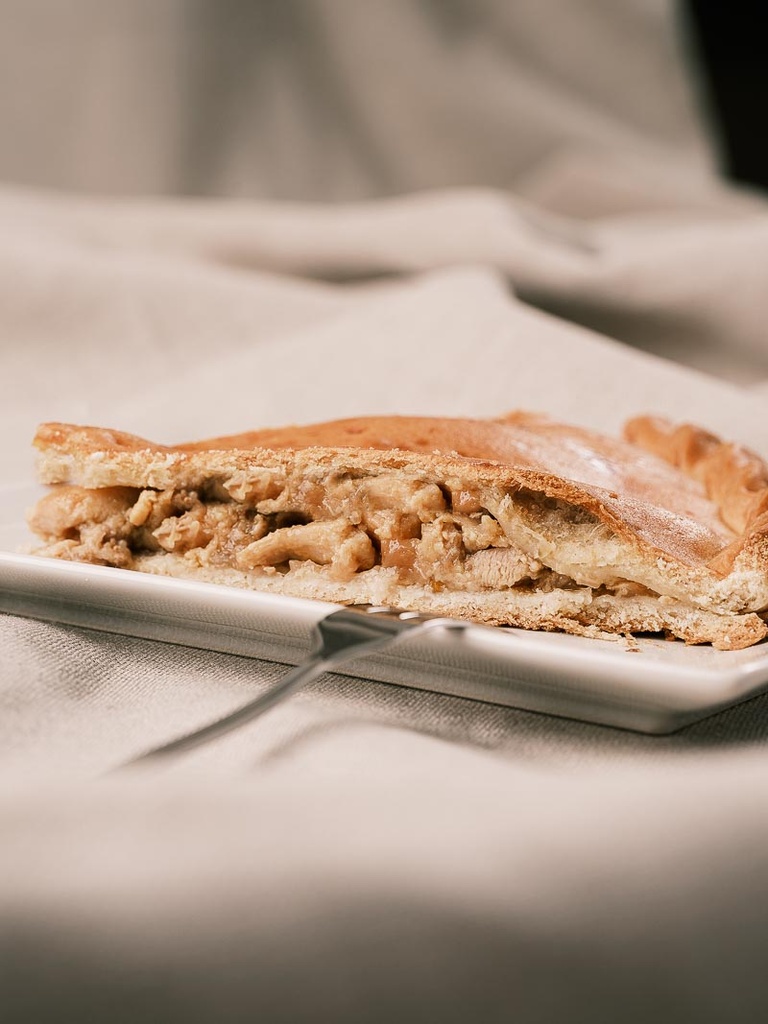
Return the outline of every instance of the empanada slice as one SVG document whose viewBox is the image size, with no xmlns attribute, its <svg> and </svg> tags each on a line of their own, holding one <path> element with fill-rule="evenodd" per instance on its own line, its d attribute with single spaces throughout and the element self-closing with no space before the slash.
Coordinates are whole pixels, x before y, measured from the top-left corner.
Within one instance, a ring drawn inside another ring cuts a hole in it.
<svg viewBox="0 0 768 1024">
<path fill-rule="evenodd" d="M 692 643 L 710 643 L 719 649 L 738 649 L 761 641 L 768 631 L 761 614 L 768 606 L 768 468 L 758 456 L 699 429 L 642 416 L 628 423 L 622 441 L 522 411 L 485 420 L 404 417 L 372 417 L 257 431 L 174 446 L 161 445 L 118 431 L 53 423 L 41 425 L 36 436 L 42 480 L 53 487 L 30 514 L 30 526 L 43 542 L 39 554 L 332 602 L 384 604 L 486 623 L 598 636 L 659 632 Z"/>
</svg>

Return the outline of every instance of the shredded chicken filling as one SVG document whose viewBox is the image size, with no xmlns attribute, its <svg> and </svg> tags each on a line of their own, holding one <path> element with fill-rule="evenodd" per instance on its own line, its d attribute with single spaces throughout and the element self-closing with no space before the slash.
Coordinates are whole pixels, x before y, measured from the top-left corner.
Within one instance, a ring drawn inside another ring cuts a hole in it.
<svg viewBox="0 0 768 1024">
<path fill-rule="evenodd" d="M 451 480 L 439 484 L 393 475 L 359 477 L 343 474 L 321 481 L 288 479 L 278 471 L 266 470 L 203 483 L 197 490 L 141 490 L 117 487 L 94 490 L 61 485 L 39 503 L 29 523 L 59 556 L 130 568 L 138 554 L 168 551 L 207 566 L 230 567 L 249 572 L 288 573 L 295 564 L 310 562 L 323 567 L 333 579 L 344 580 L 376 567 L 393 570 L 402 582 L 456 590 L 531 588 L 541 591 L 582 586 L 646 593 L 646 588 L 616 575 L 617 542 L 608 529 L 582 509 L 526 492 L 478 494 Z M 543 523 L 547 537 L 562 537 L 556 543 L 535 532 L 535 522 Z"/>
</svg>

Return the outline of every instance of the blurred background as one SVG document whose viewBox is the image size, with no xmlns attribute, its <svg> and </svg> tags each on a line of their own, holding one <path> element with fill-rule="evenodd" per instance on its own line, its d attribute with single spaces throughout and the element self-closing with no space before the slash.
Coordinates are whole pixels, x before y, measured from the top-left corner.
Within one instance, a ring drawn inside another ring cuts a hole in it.
<svg viewBox="0 0 768 1024">
<path fill-rule="evenodd" d="M 448 186 L 483 185 L 505 188 L 579 215 L 563 180 L 588 178 L 595 164 L 616 155 L 648 170 L 663 165 L 667 176 L 678 169 L 682 191 L 721 172 L 751 186 L 768 184 L 768 147 L 759 123 L 768 98 L 758 4 L 659 0 L 73 0 L 0 0 L 0 181 L 32 186 L 102 193 L 202 195 L 338 202 Z M 614 182 L 603 203 L 621 207 L 621 190 Z M 548 174 L 560 183 L 548 192 Z"/>
</svg>

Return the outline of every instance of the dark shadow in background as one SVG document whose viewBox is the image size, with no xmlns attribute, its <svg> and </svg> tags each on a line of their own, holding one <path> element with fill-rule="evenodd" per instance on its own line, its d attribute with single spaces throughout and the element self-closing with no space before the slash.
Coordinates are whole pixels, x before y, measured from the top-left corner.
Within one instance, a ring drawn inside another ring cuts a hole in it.
<svg viewBox="0 0 768 1024">
<path fill-rule="evenodd" d="M 761 0 L 743 0 L 737 3 L 724 3 L 720 0 L 685 0 L 684 11 L 690 44 L 700 67 L 704 96 L 719 135 L 723 165 L 721 169 L 729 178 L 768 190 L 768 133 L 765 128 L 768 105 L 768 12 Z"/>
</svg>

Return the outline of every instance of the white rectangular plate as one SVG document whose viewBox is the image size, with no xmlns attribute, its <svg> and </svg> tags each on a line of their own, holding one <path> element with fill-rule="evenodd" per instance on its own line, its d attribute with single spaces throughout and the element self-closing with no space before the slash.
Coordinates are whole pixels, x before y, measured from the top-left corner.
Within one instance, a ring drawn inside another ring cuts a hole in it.
<svg viewBox="0 0 768 1024">
<path fill-rule="evenodd" d="M 730 653 L 647 638 L 632 644 L 474 625 L 462 631 L 437 631 L 400 643 L 389 652 L 348 663 L 346 674 L 493 703 L 651 733 L 666 733 L 768 689 L 768 644 Z M 0 551 L 0 611 L 9 613 L 296 665 L 309 651 L 315 622 L 337 606 L 237 589 Z"/>
</svg>

